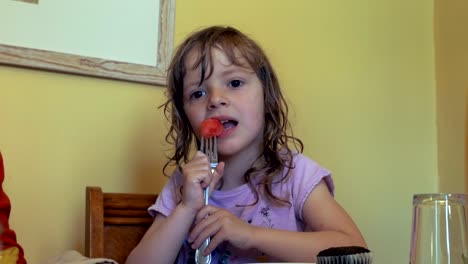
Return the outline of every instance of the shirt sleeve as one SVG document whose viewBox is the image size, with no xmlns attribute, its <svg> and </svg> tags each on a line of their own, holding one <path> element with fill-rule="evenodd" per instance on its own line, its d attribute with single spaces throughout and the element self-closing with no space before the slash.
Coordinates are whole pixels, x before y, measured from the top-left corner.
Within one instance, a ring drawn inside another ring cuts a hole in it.
<svg viewBox="0 0 468 264">
<path fill-rule="evenodd" d="M 148 208 L 149 214 L 153 217 L 155 217 L 157 213 L 167 216 L 174 210 L 176 206 L 181 200 L 180 188 L 182 187 L 181 180 L 181 174 L 177 169 L 171 176 L 169 180 L 166 184 L 156 200 L 155 204 L 154 204 Z"/>
<path fill-rule="evenodd" d="M 291 178 L 292 189 L 292 193 L 293 205 L 295 209 L 295 213 L 298 218 L 303 222 L 303 214 L 302 216 L 303 207 L 306 201 L 310 194 L 322 179 L 325 181 L 332 196 L 334 196 L 334 183 L 330 171 L 322 167 L 314 161 L 303 155 L 300 154 L 295 157 L 295 166 L 292 172 Z"/>
</svg>

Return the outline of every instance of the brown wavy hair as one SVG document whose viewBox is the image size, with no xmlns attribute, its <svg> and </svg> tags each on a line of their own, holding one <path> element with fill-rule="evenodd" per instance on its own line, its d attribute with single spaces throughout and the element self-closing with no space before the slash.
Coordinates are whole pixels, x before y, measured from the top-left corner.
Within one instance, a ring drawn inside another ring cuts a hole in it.
<svg viewBox="0 0 468 264">
<path fill-rule="evenodd" d="M 189 53 L 196 52 L 198 56 L 193 68 L 201 67 L 200 84 L 211 75 L 213 70 L 212 49 L 217 48 L 223 51 L 233 64 L 243 66 L 238 56 L 246 60 L 261 82 L 264 91 L 265 121 L 263 140 L 263 152 L 245 173 L 244 178 L 254 193 L 257 200 L 252 204 L 258 203 L 259 193 L 252 182 L 253 177 L 260 177 L 255 185 L 262 185 L 265 196 L 269 201 L 290 204 L 287 200 L 276 197 L 272 192 L 272 184 L 284 181 L 290 173 L 278 180 L 274 180 L 276 175 L 286 168 L 290 170 L 293 166 L 293 153 L 288 143 L 292 144 L 297 151 L 303 153 L 303 144 L 301 140 L 293 136 L 291 128 L 288 122 L 288 107 L 282 94 L 277 76 L 272 66 L 261 47 L 250 38 L 233 27 L 212 26 L 195 32 L 188 36 L 178 47 L 168 68 L 167 81 L 168 85 L 166 93 L 167 101 L 162 105 L 166 119 L 172 124 L 165 138 L 168 143 L 174 146 L 173 152 L 163 168 L 163 173 L 167 176 L 166 169 L 170 166 L 178 166 L 189 161 L 189 154 L 194 144 L 199 144 L 188 119 L 184 111 L 183 100 L 184 77 L 187 71 L 186 66 L 186 59 Z"/>
</svg>

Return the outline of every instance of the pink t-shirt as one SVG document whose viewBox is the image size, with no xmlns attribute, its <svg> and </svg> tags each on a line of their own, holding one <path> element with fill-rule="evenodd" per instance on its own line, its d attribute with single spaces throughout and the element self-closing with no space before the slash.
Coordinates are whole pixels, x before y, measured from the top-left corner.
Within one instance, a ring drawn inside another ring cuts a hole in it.
<svg viewBox="0 0 468 264">
<path fill-rule="evenodd" d="M 294 154 L 294 167 L 289 178 L 281 183 L 274 183 L 271 190 L 277 197 L 286 198 L 293 206 L 274 206 L 261 196 L 256 204 L 249 206 L 237 206 L 252 204 L 255 200 L 255 196 L 247 184 L 238 187 L 227 191 L 214 190 L 209 199 L 209 204 L 218 207 L 226 209 L 250 224 L 258 226 L 293 231 L 304 231 L 305 227 L 302 215 L 302 210 L 305 202 L 311 192 L 322 179 L 326 182 L 331 193 L 334 194 L 334 185 L 330 172 L 302 154 Z M 240 250 L 225 242 L 212 252 L 212 263 L 241 263 L 267 261 L 278 261 L 257 250 Z M 173 211 L 180 199 L 180 188 L 182 184 L 182 176 L 179 171 L 175 171 L 153 205 L 148 209 L 153 218 L 157 212 L 167 216 Z M 186 240 L 179 253 L 177 263 L 194 263 L 195 250 L 192 249 Z M 287 168 L 278 177 L 283 177 L 287 172 Z"/>
</svg>

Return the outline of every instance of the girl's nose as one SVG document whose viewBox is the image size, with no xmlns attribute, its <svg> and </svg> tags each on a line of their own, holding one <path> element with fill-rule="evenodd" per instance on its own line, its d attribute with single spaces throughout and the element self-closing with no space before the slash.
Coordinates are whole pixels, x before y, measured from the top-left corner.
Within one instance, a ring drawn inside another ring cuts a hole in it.
<svg viewBox="0 0 468 264">
<path fill-rule="evenodd" d="M 209 99 L 209 103 L 208 105 L 209 109 L 214 109 L 223 106 L 227 106 L 229 103 L 229 101 L 225 93 L 221 91 L 214 89 L 213 89 L 210 94 Z"/>
</svg>

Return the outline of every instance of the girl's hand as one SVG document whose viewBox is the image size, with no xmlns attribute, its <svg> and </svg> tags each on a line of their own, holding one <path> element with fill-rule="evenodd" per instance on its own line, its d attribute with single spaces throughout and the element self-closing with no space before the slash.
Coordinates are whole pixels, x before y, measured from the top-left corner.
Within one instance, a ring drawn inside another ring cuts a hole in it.
<svg viewBox="0 0 468 264">
<path fill-rule="evenodd" d="M 208 237 L 212 237 L 208 246 L 203 253 L 204 255 L 208 254 L 224 241 L 227 241 L 234 246 L 241 249 L 247 249 L 251 247 L 250 242 L 255 230 L 255 226 L 249 224 L 243 220 L 237 217 L 227 210 L 208 205 L 199 210 L 195 220 L 195 225 L 190 234 L 189 239 L 189 243 L 192 243 L 192 248 L 197 249 Z"/>
<path fill-rule="evenodd" d="M 185 206 L 198 212 L 204 205 L 203 189 L 210 185 L 210 192 L 212 191 L 224 172 L 224 163 L 220 161 L 213 175 L 211 172 L 209 158 L 203 153 L 198 150 L 191 161 L 181 166 L 184 181 L 182 189 L 182 195 L 183 195 L 181 203 Z"/>
</svg>

